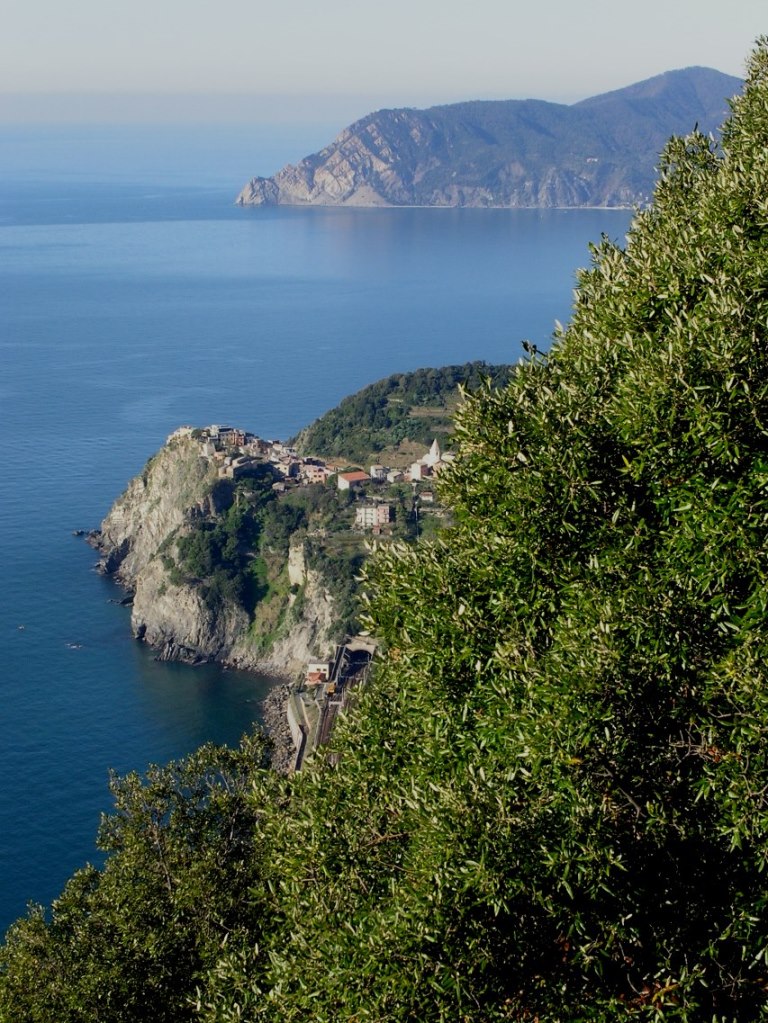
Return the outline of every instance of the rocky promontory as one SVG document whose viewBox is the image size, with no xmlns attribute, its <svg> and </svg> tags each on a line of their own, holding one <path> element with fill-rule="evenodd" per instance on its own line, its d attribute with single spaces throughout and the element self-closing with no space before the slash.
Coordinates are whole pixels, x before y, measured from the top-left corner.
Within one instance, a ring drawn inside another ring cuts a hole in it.
<svg viewBox="0 0 768 1023">
<path fill-rule="evenodd" d="M 132 594 L 132 628 L 135 636 L 155 648 L 159 659 L 197 663 L 215 661 L 239 667 L 288 675 L 302 668 L 308 659 L 331 650 L 339 621 L 334 596 L 319 570 L 306 564 L 303 536 L 270 533 L 272 506 L 276 504 L 275 473 L 267 459 L 254 457 L 236 480 L 232 457 L 204 431 L 180 430 L 173 434 L 114 504 L 99 529 L 89 536 L 100 555 L 99 569 L 116 580 Z"/>
<path fill-rule="evenodd" d="M 89 539 L 100 555 L 99 569 L 128 590 L 133 634 L 155 650 L 158 659 L 198 663 L 210 661 L 292 677 L 310 662 L 328 657 L 337 643 L 358 630 L 358 581 L 372 534 L 381 542 L 414 540 L 443 523 L 443 511 L 435 500 L 433 470 L 449 460 L 424 455 L 448 440 L 460 386 L 472 390 L 489 384 L 504 385 L 513 367 L 476 362 L 394 374 L 349 396 L 287 443 L 264 439 L 230 426 L 179 427 L 129 484 Z M 353 471 L 366 464 L 372 471 Z"/>
<path fill-rule="evenodd" d="M 570 106 L 536 100 L 476 101 L 421 109 L 387 109 L 372 113 L 344 129 L 330 145 L 269 177 L 254 177 L 235 200 L 242 206 L 279 205 L 532 207 L 626 207 L 646 202 L 654 187 L 657 155 L 671 135 L 693 131 L 716 132 L 728 112 L 727 98 L 741 90 L 741 80 L 712 69 L 697 67 L 669 72 L 613 92 L 592 97 Z"/>
</svg>

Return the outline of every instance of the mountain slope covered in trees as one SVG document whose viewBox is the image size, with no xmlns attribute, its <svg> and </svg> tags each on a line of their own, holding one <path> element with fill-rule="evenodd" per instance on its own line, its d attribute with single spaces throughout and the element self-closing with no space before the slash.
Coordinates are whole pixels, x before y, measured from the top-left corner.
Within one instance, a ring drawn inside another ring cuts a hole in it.
<svg viewBox="0 0 768 1023">
<path fill-rule="evenodd" d="M 298 450 L 306 455 L 321 454 L 328 458 L 344 459 L 365 464 L 373 458 L 397 457 L 398 449 L 405 443 L 427 448 L 436 437 L 444 447 L 452 432 L 454 415 L 460 399 L 459 386 L 470 392 L 489 379 L 496 387 L 507 382 L 512 371 L 510 365 L 494 365 L 479 361 L 395 374 L 374 383 L 347 397 L 300 433 L 295 440 Z"/>
<path fill-rule="evenodd" d="M 103 873 L 87 870 L 73 879 L 47 924 L 36 914 L 10 932 L 0 968 L 0 1018 L 6 1021 L 184 1020 L 355 1023 L 664 1020 L 695 1023 L 760 1020 L 768 1012 L 766 871 L 768 842 L 768 41 L 763 40 L 751 60 L 747 85 L 723 134 L 723 156 L 700 134 L 669 144 L 652 208 L 637 216 L 624 250 L 604 239 L 580 280 L 575 316 L 547 356 L 529 359 L 502 390 L 486 389 L 461 406 L 456 431 L 458 458 L 441 486 L 456 515 L 453 528 L 429 544 L 387 547 L 368 570 L 368 614 L 387 651 L 358 708 L 336 732 L 335 755 L 284 781 L 254 765 L 243 785 L 231 775 L 241 767 L 208 750 L 181 773 L 126 784 L 103 838 L 113 853 Z"/>
</svg>

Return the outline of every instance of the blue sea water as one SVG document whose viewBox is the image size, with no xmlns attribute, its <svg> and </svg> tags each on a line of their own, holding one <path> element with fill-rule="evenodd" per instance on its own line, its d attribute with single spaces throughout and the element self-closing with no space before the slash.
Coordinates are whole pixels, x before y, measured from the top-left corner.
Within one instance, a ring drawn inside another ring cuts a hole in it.
<svg viewBox="0 0 768 1023">
<path fill-rule="evenodd" d="M 94 840 L 100 812 L 108 809 L 107 770 L 125 771 L 184 755 L 206 740 L 234 743 L 255 719 L 272 680 L 235 672 L 161 664 L 130 637 L 129 611 L 111 603 L 121 592 L 93 572 L 94 554 L 72 531 L 97 525 L 125 484 L 177 425 L 228 422 L 284 439 L 355 390 L 389 373 L 474 359 L 515 361 L 526 338 L 546 349 L 556 319 L 568 319 L 576 268 L 589 262 L 588 241 L 623 237 L 630 218 L 626 212 L 391 209 L 237 209 L 232 200 L 249 174 L 266 173 L 318 146 L 333 133 L 318 125 L 264 130 L 209 128 L 0 129 L 0 434 L 3 453 L 0 501 L 0 931 L 24 911 L 28 900 L 50 903 L 74 868 L 97 858 Z"/>
</svg>

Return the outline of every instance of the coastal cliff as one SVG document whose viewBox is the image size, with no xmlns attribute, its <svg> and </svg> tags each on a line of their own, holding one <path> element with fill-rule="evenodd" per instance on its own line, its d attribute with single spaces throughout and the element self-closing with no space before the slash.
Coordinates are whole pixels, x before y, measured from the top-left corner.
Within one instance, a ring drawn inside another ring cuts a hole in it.
<svg viewBox="0 0 768 1023">
<path fill-rule="evenodd" d="M 254 177 L 235 200 L 241 206 L 280 205 L 548 207 L 630 206 L 647 202 L 654 186 L 657 155 L 671 134 L 691 132 L 696 124 L 702 132 L 716 132 L 727 111 L 727 99 L 741 88 L 740 80 L 709 68 L 690 68 L 666 73 L 640 83 L 569 106 L 537 100 L 475 101 L 423 109 L 389 109 L 372 113 L 344 129 L 330 145 L 269 177 Z"/>
<path fill-rule="evenodd" d="M 100 554 L 99 570 L 113 577 L 132 594 L 132 627 L 134 635 L 157 650 L 159 659 L 196 663 L 216 661 L 248 669 L 293 674 L 312 657 L 327 652 L 333 643 L 338 609 L 320 571 L 307 566 L 303 536 L 286 536 L 282 545 L 261 536 L 258 525 L 270 516 L 263 511 L 274 503 L 271 468 L 265 464 L 242 486 L 226 476 L 222 456 L 210 453 L 210 447 L 189 431 L 179 431 L 154 455 L 116 501 L 91 541 Z M 236 562 L 237 573 L 228 563 L 225 571 L 215 564 L 207 574 L 192 561 L 190 552 L 200 540 L 230 528 L 229 557 Z M 259 523 L 251 505 L 258 504 Z M 259 576 L 259 585 L 253 585 L 254 572 Z"/>
</svg>

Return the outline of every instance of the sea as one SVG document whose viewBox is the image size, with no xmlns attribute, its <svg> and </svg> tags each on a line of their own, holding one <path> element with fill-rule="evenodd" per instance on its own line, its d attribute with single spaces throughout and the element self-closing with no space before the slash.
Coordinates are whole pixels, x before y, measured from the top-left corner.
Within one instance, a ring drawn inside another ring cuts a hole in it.
<svg viewBox="0 0 768 1023">
<path fill-rule="evenodd" d="M 51 904 L 72 872 L 87 862 L 101 862 L 95 839 L 101 813 L 109 811 L 108 771 L 136 771 L 183 756 L 207 741 L 232 744 L 259 722 L 260 704 L 275 679 L 207 666 L 198 668 L 160 663 L 130 635 L 130 610 L 119 605 L 121 590 L 94 571 L 95 553 L 74 531 L 97 527 L 113 501 L 172 430 L 181 425 L 232 424 L 271 439 L 286 439 L 353 391 L 392 373 L 477 359 L 512 363 L 521 357 L 523 339 L 547 349 L 556 320 L 569 320 L 576 270 L 590 263 L 589 244 L 604 235 L 622 242 L 631 216 L 625 211 L 288 208 L 241 209 L 233 201 L 249 176 L 269 173 L 326 143 L 340 125 L 310 125 L 0 126 L 0 788 L 0 933 L 32 903 Z"/>
</svg>

